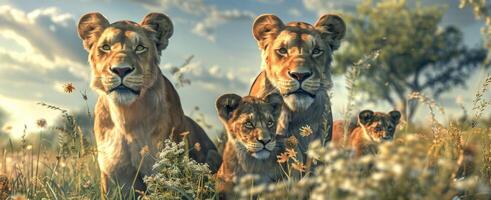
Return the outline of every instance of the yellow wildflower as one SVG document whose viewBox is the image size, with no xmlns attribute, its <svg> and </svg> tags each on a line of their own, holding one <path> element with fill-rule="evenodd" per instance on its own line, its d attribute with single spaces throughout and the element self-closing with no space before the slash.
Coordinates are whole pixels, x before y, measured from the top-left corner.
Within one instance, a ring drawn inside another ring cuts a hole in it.
<svg viewBox="0 0 491 200">
<path fill-rule="evenodd" d="M 300 134 L 302 137 L 306 137 L 311 135 L 312 133 L 313 135 L 313 131 L 309 125 L 306 125 L 301 128 L 300 129 Z"/>
<path fill-rule="evenodd" d="M 65 94 L 66 93 L 72 93 L 75 89 L 74 85 L 72 83 L 68 83 L 63 86 Z"/>
<path fill-rule="evenodd" d="M 293 147 L 297 146 L 298 142 L 298 139 L 294 136 L 293 135 L 287 138 L 287 143 L 288 147 Z"/>
<path fill-rule="evenodd" d="M 296 157 L 297 152 L 293 149 L 291 148 L 287 148 L 286 150 L 286 154 L 287 154 L 289 158 L 293 158 Z"/>
<path fill-rule="evenodd" d="M 289 157 L 287 152 L 284 152 L 277 156 L 278 159 L 277 160 L 278 163 L 284 163 L 288 161 Z"/>
<path fill-rule="evenodd" d="M 294 162 L 293 164 L 292 162 L 292 167 L 296 170 L 301 172 L 305 172 L 306 170 L 306 166 L 303 164 L 299 162 Z"/>
</svg>

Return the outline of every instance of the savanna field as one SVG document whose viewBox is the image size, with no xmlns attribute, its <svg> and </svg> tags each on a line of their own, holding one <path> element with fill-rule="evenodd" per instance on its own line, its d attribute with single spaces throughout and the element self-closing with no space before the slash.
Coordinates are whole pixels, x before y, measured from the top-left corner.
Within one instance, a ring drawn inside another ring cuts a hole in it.
<svg viewBox="0 0 491 200">
<path fill-rule="evenodd" d="M 457 5 L 444 3 L 433 5 L 407 0 L 357 1 L 351 12 L 338 12 L 346 22 L 347 32 L 340 48 L 333 55 L 332 72 L 335 87 L 327 95 L 343 99 L 332 103 L 343 111 L 334 120 L 352 121 L 366 105 L 382 105 L 400 111 L 402 116 L 396 128 L 393 140 L 376 144 L 372 151 L 359 157 L 355 156 L 348 143 L 348 122 L 345 128 L 341 147 L 316 141 L 309 144 L 305 159 L 297 147 L 300 137 L 308 137 L 313 133 L 309 125 L 298 128 L 298 137 L 290 136 L 285 141 L 286 150 L 275 157 L 276 161 L 281 167 L 282 181 L 257 185 L 261 177 L 252 173 L 241 178 L 233 189 L 239 199 L 372 199 L 376 200 L 409 199 L 491 199 L 491 72 L 490 68 L 491 42 L 491 4 L 485 0 L 460 0 Z M 36 109 L 58 113 L 55 121 L 49 121 L 42 115 L 37 117 L 35 132 L 25 126 L 17 137 L 12 136 L 15 127 L 1 120 L 9 113 L 0 111 L 0 199 L 125 199 L 125 191 L 117 187 L 111 188 L 111 193 L 105 194 L 100 187 L 101 175 L 97 159 L 98 155 L 94 133 L 94 106 L 90 101 L 88 82 L 72 81 L 60 78 L 57 88 L 62 94 L 59 98 L 74 98 L 84 108 L 75 110 L 49 101 L 36 101 Z M 178 143 L 163 139 L 156 155 L 150 154 L 148 149 L 140 150 L 141 166 L 144 159 L 153 159 L 152 175 L 143 178 L 147 191 L 134 190 L 129 198 L 148 199 L 218 199 L 217 179 L 206 164 L 198 163 L 188 156 L 188 151 L 201 151 L 201 144 L 189 145 L 189 132 L 176 133 L 184 140 Z M 195 73 L 209 73 L 193 67 L 193 59 L 200 59 L 199 55 L 184 58 L 173 58 L 184 64 L 161 69 L 180 94 L 182 89 L 197 87 Z M 467 45 L 463 37 L 469 32 L 441 22 L 449 8 L 459 13 L 469 9 L 474 21 L 481 23 L 479 45 Z M 206 114 L 206 110 L 196 105 L 188 115 L 208 131 L 212 128 L 216 137 L 210 137 L 221 154 L 228 135 L 220 124 Z M 192 9 L 196 5 L 204 5 L 203 1 L 196 0 L 183 3 L 183 7 Z M 205 12 L 217 12 L 217 17 L 228 13 L 210 5 Z M 451 91 L 456 88 L 464 88 L 466 97 Z M 304 1 L 305 7 L 320 6 L 313 1 Z M 442 100 L 444 96 L 453 100 L 454 107 Z M 166 51 L 173 51 L 172 38 Z M 25 18 L 33 20 L 36 15 L 32 14 Z M 4 9 L 0 9 L 0 14 L 9 13 Z M 338 88 L 342 88 L 345 94 L 340 95 Z M 232 81 L 241 76 L 229 76 Z M 0 33 L 3 26 L 0 17 Z"/>
</svg>

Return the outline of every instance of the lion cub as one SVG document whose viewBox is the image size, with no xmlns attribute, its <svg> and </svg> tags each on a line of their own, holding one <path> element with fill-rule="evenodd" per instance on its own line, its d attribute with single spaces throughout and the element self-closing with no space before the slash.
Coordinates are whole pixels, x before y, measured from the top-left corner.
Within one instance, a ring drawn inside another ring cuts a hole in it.
<svg viewBox="0 0 491 200">
<path fill-rule="evenodd" d="M 219 191 L 229 197 L 232 193 L 234 185 L 240 178 L 246 174 L 255 174 L 260 176 L 266 183 L 280 179 L 282 175 L 281 167 L 277 162 L 277 155 L 284 150 L 284 138 L 276 134 L 276 130 L 277 120 L 280 114 L 283 103 L 282 97 L 277 94 L 271 94 L 263 98 L 258 98 L 250 96 L 242 97 L 235 94 L 225 94 L 218 98 L 216 105 L 219 117 L 224 125 L 227 132 L 228 140 L 225 146 L 223 154 L 223 162 L 217 174 Z"/>
<path fill-rule="evenodd" d="M 376 112 L 369 110 L 364 110 L 359 113 L 357 122 L 348 125 L 348 145 L 354 149 L 355 157 L 358 157 L 373 152 L 373 145 L 385 141 L 389 141 L 393 140 L 397 124 L 398 124 L 401 116 L 400 111 L 392 111 L 388 113 Z M 343 142 L 345 121 L 340 120 L 334 121 L 333 132 L 333 136 L 332 141 L 335 146 L 340 146 Z"/>
</svg>

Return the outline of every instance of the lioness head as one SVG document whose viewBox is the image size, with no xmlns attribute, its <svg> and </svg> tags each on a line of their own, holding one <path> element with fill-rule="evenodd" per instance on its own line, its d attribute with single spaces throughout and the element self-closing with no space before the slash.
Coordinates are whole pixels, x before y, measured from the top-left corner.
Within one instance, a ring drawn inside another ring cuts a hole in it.
<svg viewBox="0 0 491 200">
<path fill-rule="evenodd" d="M 263 66 L 265 69 L 268 79 L 275 88 L 280 92 L 289 108 L 293 111 L 302 111 L 307 109 L 313 102 L 315 97 L 322 88 L 330 87 L 331 82 L 329 69 L 332 58 L 332 54 L 340 45 L 340 41 L 344 37 L 346 28 L 344 21 L 338 15 L 324 15 L 316 22 L 314 26 L 304 22 L 291 22 L 285 25 L 278 17 L 274 15 L 267 14 L 258 17 L 253 24 L 253 34 L 262 52 Z"/>
<path fill-rule="evenodd" d="M 91 85 L 100 95 L 107 95 L 116 103 L 120 105 L 129 105 L 136 101 L 139 96 L 143 96 L 145 92 L 153 85 L 158 76 L 162 76 L 158 67 L 161 51 L 167 47 L 168 40 L 173 33 L 173 26 L 171 21 L 166 15 L 159 13 L 151 13 L 144 17 L 142 23 L 137 23 L 130 21 L 120 21 L 110 24 L 106 18 L 99 13 L 90 13 L 81 17 L 78 26 L 78 32 L 80 37 L 83 41 L 84 47 L 89 53 L 89 59 L 92 69 L 92 76 Z"/>
<path fill-rule="evenodd" d="M 363 128 L 371 139 L 376 142 L 388 141 L 393 139 L 396 127 L 399 122 L 401 115 L 399 111 L 392 111 L 388 113 L 376 112 L 369 110 L 364 110 L 359 113 L 358 120 L 359 125 Z"/>
<path fill-rule="evenodd" d="M 239 151 L 243 151 L 256 159 L 263 160 L 269 158 L 272 153 L 277 153 L 279 149 L 282 145 L 276 135 L 276 123 L 280 113 L 283 101 L 280 95 L 276 94 L 272 94 L 262 99 L 250 96 L 243 97 L 243 98 L 235 94 L 225 94 L 218 98 L 216 105 L 219 117 L 228 131 L 229 140 L 234 141 L 236 147 Z"/>
</svg>

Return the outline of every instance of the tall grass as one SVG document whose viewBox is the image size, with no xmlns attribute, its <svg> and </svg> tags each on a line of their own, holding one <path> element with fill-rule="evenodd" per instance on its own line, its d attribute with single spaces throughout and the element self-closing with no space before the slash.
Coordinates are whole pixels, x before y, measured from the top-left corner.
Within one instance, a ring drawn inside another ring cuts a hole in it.
<svg viewBox="0 0 491 200">
<path fill-rule="evenodd" d="M 11 195 L 19 195 L 28 199 L 67 199 L 71 198 L 84 199 L 89 199 L 100 198 L 98 170 L 96 162 L 96 154 L 94 146 L 89 143 L 85 138 L 75 119 L 70 115 L 68 111 L 59 107 L 43 103 L 38 104 L 49 109 L 60 111 L 65 121 L 64 126 L 60 126 L 46 127 L 46 121 L 42 119 L 38 120 L 38 127 L 43 130 L 38 133 L 37 141 L 33 140 L 27 141 L 26 136 L 31 133 L 24 132 L 24 134 L 19 142 L 10 142 L 8 146 L 3 148 L 2 163 L 2 169 L 9 181 L 9 189 Z M 48 141 L 43 136 L 43 131 L 54 131 L 58 133 L 57 147 L 52 148 L 53 141 Z"/>
<path fill-rule="evenodd" d="M 278 156 L 278 163 L 284 164 L 285 181 L 263 185 L 255 184 L 257 177 L 251 175 L 240 180 L 236 190 L 243 199 L 258 197 L 266 199 L 449 199 L 457 197 L 463 199 L 491 199 L 491 129 L 479 124 L 482 113 L 486 113 L 490 103 L 486 98 L 491 82 L 491 76 L 488 76 L 477 90 L 472 107 L 472 126 L 462 126 L 458 123 L 471 123 L 451 120 L 444 123 L 437 119 L 445 114 L 444 109 L 433 100 L 421 93 L 414 93 L 409 96 L 427 105 L 431 119 L 431 128 L 412 132 L 406 129 L 397 133 L 395 142 L 378 145 L 378 154 L 365 155 L 357 159 L 351 158 L 351 149 L 341 148 L 325 147 L 317 141 L 310 146 L 308 153 L 309 158 L 300 158 L 295 148 L 297 138 L 288 138 L 287 143 L 287 151 Z M 99 171 L 97 163 L 97 152 L 93 142 L 87 136 L 93 134 L 85 132 L 68 110 L 41 102 L 42 107 L 60 112 L 64 120 L 61 126 L 48 125 L 41 119 L 37 125 L 43 130 L 37 134 L 25 132 L 23 137 L 17 141 L 10 140 L 6 146 L 0 147 L 0 173 L 0 199 L 10 198 L 27 199 L 98 199 L 104 197 L 111 199 L 122 199 L 121 195 L 113 194 L 107 196 L 101 193 L 99 185 Z M 206 165 L 198 164 L 187 157 L 184 143 L 177 144 L 166 140 L 159 155 L 153 155 L 157 161 L 154 167 L 154 175 L 145 178 L 149 191 L 136 191 L 144 199 L 216 199 L 217 195 L 214 189 L 214 179 Z M 308 171 L 309 167 L 303 165 L 302 159 L 315 160 L 318 164 L 314 171 Z M 54 130 L 58 135 L 55 147 L 46 133 Z M 309 127 L 303 127 L 299 132 L 307 137 L 310 133 Z M 89 108 L 86 113 L 91 116 Z"/>
<path fill-rule="evenodd" d="M 491 199 L 491 193 L 490 163 L 491 159 L 491 129 L 487 127 L 472 127 L 465 129 L 453 120 L 443 123 L 438 120 L 438 115 L 445 115 L 445 109 L 422 93 L 411 93 L 410 98 L 420 101 L 428 108 L 431 120 L 431 127 L 423 132 L 410 132 L 406 129 L 402 132 L 398 133 L 399 137 L 393 142 L 388 142 L 378 145 L 378 154 L 365 155 L 357 159 L 352 157 L 351 149 L 329 147 L 325 148 L 318 142 L 311 144 L 308 153 L 310 159 L 314 159 L 321 163 L 311 175 L 305 176 L 299 180 L 291 179 L 267 185 L 254 185 L 254 177 L 250 176 L 238 186 L 242 198 L 260 197 L 266 199 L 409 199 Z M 487 109 L 488 103 L 482 103 L 484 94 L 487 90 L 491 76 L 488 76 L 476 93 L 473 108 L 475 115 L 472 121 L 479 121 L 481 114 Z"/>
<path fill-rule="evenodd" d="M 367 70 L 372 67 L 370 63 L 377 59 L 380 54 L 380 50 L 376 50 L 365 56 L 352 65 L 348 69 L 345 76 L 346 81 L 345 85 L 348 92 L 347 98 L 346 100 L 346 104 L 343 116 L 343 121 L 351 123 L 345 123 L 344 129 L 344 133 L 343 144 L 347 143 L 348 135 L 348 131 L 349 127 L 353 121 L 352 117 L 354 113 L 353 112 L 357 109 L 357 105 L 355 101 L 355 97 L 358 91 L 359 84 L 359 77 L 363 70 Z"/>
</svg>

